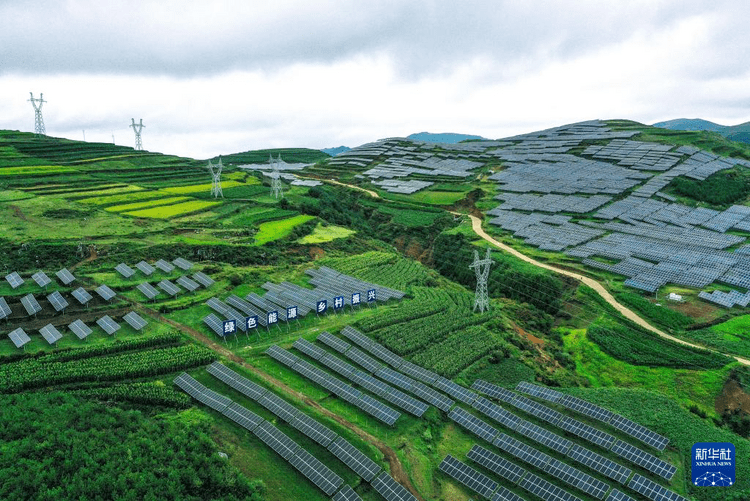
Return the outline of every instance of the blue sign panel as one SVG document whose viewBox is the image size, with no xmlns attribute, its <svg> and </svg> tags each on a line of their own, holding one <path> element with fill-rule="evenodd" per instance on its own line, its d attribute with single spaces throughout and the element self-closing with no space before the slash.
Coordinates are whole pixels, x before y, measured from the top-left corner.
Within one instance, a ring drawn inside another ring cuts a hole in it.
<svg viewBox="0 0 750 501">
<path fill-rule="evenodd" d="M 274 310 L 275 311 L 268 312 L 267 315 L 267 325 L 270 325 L 269 326 L 273 324 L 278 323 L 278 312 Z"/>
<path fill-rule="evenodd" d="M 256 315 L 252 316 L 246 317 L 246 325 L 247 329 L 257 328 L 258 326 L 258 317 L 259 316 Z"/>
<path fill-rule="evenodd" d="M 287 308 L 287 320 L 293 320 L 298 318 L 298 310 L 297 306 L 291 306 Z"/>
<path fill-rule="evenodd" d="M 227 336 L 229 335 L 236 334 L 236 320 L 225 320 L 223 323 L 223 336 Z"/>
<path fill-rule="evenodd" d="M 376 301 L 377 297 L 376 296 L 376 289 L 371 289 L 367 291 L 367 301 L 369 302 Z"/>
<path fill-rule="evenodd" d="M 321 300 L 317 302 L 317 306 L 316 310 L 318 314 L 325 313 L 327 310 L 327 300 Z"/>
<path fill-rule="evenodd" d="M 361 297 L 360 293 L 353 293 L 351 298 L 351 302 L 352 306 L 357 305 L 359 305 L 361 302 Z"/>
<path fill-rule="evenodd" d="M 692 448 L 692 481 L 695 486 L 708 487 L 720 486 L 723 487 L 734 485 L 735 481 L 735 446 L 731 443 L 695 443 Z"/>
<path fill-rule="evenodd" d="M 343 308 L 344 304 L 344 297 L 342 296 L 336 296 L 335 298 L 334 296 L 334 301 L 333 306 L 335 310 L 338 309 Z"/>
</svg>

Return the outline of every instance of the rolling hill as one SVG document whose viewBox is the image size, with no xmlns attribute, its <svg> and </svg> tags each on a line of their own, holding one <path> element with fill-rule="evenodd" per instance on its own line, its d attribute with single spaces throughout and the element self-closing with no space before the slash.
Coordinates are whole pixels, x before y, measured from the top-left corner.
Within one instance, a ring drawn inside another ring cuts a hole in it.
<svg viewBox="0 0 750 501">
<path fill-rule="evenodd" d="M 747 143 L 750 143 L 750 122 L 748 122 L 732 126 L 727 126 L 701 119 L 675 119 L 667 121 L 655 123 L 653 126 L 672 130 L 717 132 L 729 140 Z"/>
</svg>

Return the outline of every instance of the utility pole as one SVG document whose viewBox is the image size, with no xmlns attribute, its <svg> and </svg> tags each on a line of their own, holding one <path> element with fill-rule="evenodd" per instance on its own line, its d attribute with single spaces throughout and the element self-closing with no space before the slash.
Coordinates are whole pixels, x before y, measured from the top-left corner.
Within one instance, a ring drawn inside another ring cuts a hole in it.
<svg viewBox="0 0 750 501">
<path fill-rule="evenodd" d="M 478 307 L 482 314 L 485 310 L 489 311 L 489 300 L 488 296 L 487 283 L 491 264 L 493 263 L 491 258 L 490 249 L 488 248 L 484 259 L 480 260 L 478 252 L 474 250 L 474 262 L 469 267 L 475 270 L 477 281 L 473 311 L 476 311 Z"/>
<path fill-rule="evenodd" d="M 45 135 L 46 131 L 42 115 L 42 107 L 44 102 L 47 102 L 43 100 L 43 93 L 40 93 L 40 98 L 36 99 L 33 96 L 33 92 L 30 92 L 31 97 L 30 101 L 35 111 L 35 132 L 38 136 Z"/>
<path fill-rule="evenodd" d="M 132 127 L 134 131 L 135 135 L 135 150 L 139 150 L 139 151 L 143 150 L 142 146 L 141 133 L 143 127 L 145 127 L 142 122 L 142 118 L 141 117 L 140 122 L 137 126 L 133 118 L 131 118 L 132 123 L 130 127 Z"/>
</svg>

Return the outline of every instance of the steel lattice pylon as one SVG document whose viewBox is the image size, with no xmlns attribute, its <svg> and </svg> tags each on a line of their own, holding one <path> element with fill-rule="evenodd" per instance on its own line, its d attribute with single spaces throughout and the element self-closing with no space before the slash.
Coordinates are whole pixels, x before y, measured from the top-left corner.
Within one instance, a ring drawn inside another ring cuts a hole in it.
<svg viewBox="0 0 750 501">
<path fill-rule="evenodd" d="M 140 119 L 140 123 L 137 125 L 134 120 L 134 118 L 131 118 L 132 123 L 130 127 L 132 127 L 134 131 L 135 135 L 135 150 L 143 150 L 142 146 L 141 133 L 143 127 L 145 127 L 142 122 L 142 119 Z"/>
<path fill-rule="evenodd" d="M 491 258 L 490 249 L 488 248 L 484 259 L 480 260 L 478 252 L 474 250 L 474 262 L 469 267 L 474 269 L 476 274 L 477 282 L 473 312 L 479 308 L 480 312 L 489 311 L 489 301 L 487 285 L 490 267 L 493 262 Z"/>
<path fill-rule="evenodd" d="M 274 165 L 271 182 L 271 195 L 276 199 L 283 198 L 283 193 L 279 170 L 278 167 L 282 161 L 279 153 L 277 160 L 274 160 L 271 155 L 268 161 Z"/>
<path fill-rule="evenodd" d="M 223 197 L 223 195 L 220 177 L 223 167 L 221 160 L 220 157 L 217 164 L 212 164 L 209 159 L 208 168 L 212 175 L 213 180 L 212 185 L 211 194 L 216 198 Z"/>
<path fill-rule="evenodd" d="M 40 98 L 36 100 L 33 96 L 33 92 L 30 92 L 31 98 L 29 101 L 31 102 L 34 108 L 35 112 L 35 133 L 38 135 L 45 135 L 46 131 L 42 115 L 42 107 L 45 102 L 43 99 L 43 93 L 40 93 Z"/>
</svg>

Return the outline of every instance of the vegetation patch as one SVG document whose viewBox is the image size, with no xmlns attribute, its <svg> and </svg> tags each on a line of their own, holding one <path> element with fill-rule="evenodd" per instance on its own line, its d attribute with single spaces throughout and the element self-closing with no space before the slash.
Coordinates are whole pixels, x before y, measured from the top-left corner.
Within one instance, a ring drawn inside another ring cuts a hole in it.
<svg viewBox="0 0 750 501">
<path fill-rule="evenodd" d="M 618 301 L 630 307 L 661 326 L 670 329 L 683 329 L 689 326 L 693 323 L 693 319 L 687 316 L 663 306 L 658 306 L 642 296 L 634 293 L 617 293 L 616 297 Z"/>
<path fill-rule="evenodd" d="M 346 238 L 357 232 L 341 226 L 330 225 L 324 226 L 320 223 L 318 223 L 312 233 L 301 238 L 297 241 L 302 244 L 317 244 L 331 241 L 342 238 Z"/>
<path fill-rule="evenodd" d="M 163 197 L 166 196 L 162 191 L 136 191 L 113 195 L 90 197 L 76 200 L 76 202 L 89 205 L 102 205 L 102 206 L 119 204 L 152 199 Z"/>
<path fill-rule="evenodd" d="M 701 181 L 691 179 L 681 176 L 674 178 L 669 186 L 674 193 L 691 198 L 695 200 L 723 206 L 744 200 L 750 193 L 750 176 L 745 169 L 734 168 L 718 172 Z"/>
<path fill-rule="evenodd" d="M 201 211 L 221 204 L 221 202 L 212 202 L 192 200 L 193 201 L 184 202 L 166 206 L 162 206 L 126 212 L 122 213 L 133 217 L 146 218 L 166 219 Z"/>
<path fill-rule="evenodd" d="M 173 187 L 163 188 L 164 191 L 175 194 L 189 194 L 203 192 L 210 194 L 212 187 L 212 183 L 204 183 L 206 184 L 201 184 Z M 238 186 L 242 186 L 244 183 L 232 180 L 225 180 L 221 182 L 222 190 Z"/>
<path fill-rule="evenodd" d="M 35 176 L 77 172 L 76 168 L 54 165 L 48 165 L 46 166 L 31 166 L 9 167 L 0 168 L 0 176 L 28 176 L 33 175 Z"/>
<path fill-rule="evenodd" d="M 383 206 L 378 208 L 379 212 L 393 216 L 391 220 L 392 222 L 409 228 L 431 226 L 437 219 L 445 216 L 445 214 L 441 212 L 431 212 L 416 210 L 394 208 L 394 207 Z"/>
<path fill-rule="evenodd" d="M 169 197 L 167 198 L 163 198 L 142 202 L 138 202 L 127 204 L 117 205 L 106 207 L 105 210 L 111 212 L 119 212 L 130 211 L 144 208 L 171 204 L 190 199 L 187 197 Z"/>
<path fill-rule="evenodd" d="M 258 232 L 255 236 L 255 245 L 262 245 L 272 241 L 281 239 L 291 234 L 295 227 L 314 219 L 314 216 L 306 215 L 299 215 L 291 218 L 275 221 L 271 221 L 260 224 Z"/>
</svg>

